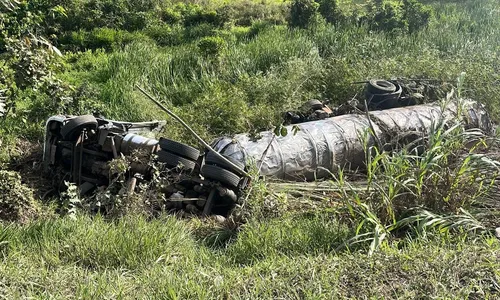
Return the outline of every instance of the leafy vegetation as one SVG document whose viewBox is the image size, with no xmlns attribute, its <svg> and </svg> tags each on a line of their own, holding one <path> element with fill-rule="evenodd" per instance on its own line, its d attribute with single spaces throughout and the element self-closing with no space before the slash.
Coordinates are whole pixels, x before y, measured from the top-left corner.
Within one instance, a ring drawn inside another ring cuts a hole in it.
<svg viewBox="0 0 500 300">
<path fill-rule="evenodd" d="M 320 6 L 316 1 L 312 0 L 299 0 L 297 1 L 293 1 L 293 4 L 291 5 L 290 18 L 289 25 L 292 27 L 296 27 L 305 28 L 314 22 L 318 14 L 318 10 Z"/>
<path fill-rule="evenodd" d="M 174 217 L 167 217 L 151 221 L 140 218 L 127 218 L 114 222 L 107 222 L 99 218 L 80 217 L 75 221 L 64 219 L 52 221 L 39 221 L 23 227 L 16 226 L 2 227 L 0 237 L 4 243 L 0 245 L 3 256 L 0 272 L 4 285 L 0 288 L 3 295 L 15 297 L 72 298 L 216 298 L 224 297 L 238 298 L 273 298 L 277 295 L 287 298 L 317 297 L 322 298 L 366 297 L 391 298 L 408 298 L 433 296 L 447 298 L 463 297 L 494 298 L 499 267 L 497 257 L 499 250 L 498 241 L 488 236 L 472 238 L 450 238 L 430 232 L 423 236 L 389 243 L 371 257 L 362 251 L 336 252 L 331 250 L 343 237 L 344 227 L 339 228 L 334 220 L 325 216 L 312 216 L 308 218 L 287 218 L 267 223 L 252 223 L 245 226 L 236 242 L 225 248 L 219 249 L 204 245 L 191 234 L 192 227 Z"/>
<path fill-rule="evenodd" d="M 0 20 L 0 90 L 7 99 L 7 113 L 0 121 L 0 212 L 1 294 L 8 298 L 30 297 L 77 298 L 139 298 L 143 297 L 182 298 L 341 298 L 345 297 L 410 298 L 433 296 L 444 298 L 497 298 L 498 294 L 500 244 L 490 231 L 498 225 L 497 178 L 499 167 L 497 138 L 463 128 L 462 119 L 446 126 L 436 123 L 429 138 L 404 149 L 395 144 L 391 153 L 378 148 L 367 149 L 367 170 L 363 174 L 337 173 L 312 192 L 302 185 L 287 186 L 264 180 L 255 181 L 247 200 L 224 221 L 149 214 L 145 209 L 149 195 L 146 189 L 131 199 L 120 194 L 120 181 L 94 199 L 79 199 L 73 185 L 60 197 L 42 200 L 31 175 L 39 166 L 39 159 L 26 160 L 41 141 L 45 119 L 56 113 L 74 114 L 95 113 L 109 118 L 135 121 L 165 118 L 133 86 L 140 83 L 208 139 L 221 135 L 270 129 L 282 121 L 282 111 L 295 109 L 307 99 L 321 99 L 335 105 L 357 97 L 363 87 L 351 83 L 371 78 L 408 78 L 431 79 L 434 89 L 455 84 L 457 97 L 472 98 L 486 104 L 494 119 L 499 119 L 499 76 L 500 17 L 496 1 L 451 1 L 381 0 L 364 2 L 340 0 L 249 1 L 57 0 L 2 1 Z M 196 144 L 180 125 L 169 119 L 162 135 Z M 106 210 L 110 221 L 94 212 Z M 58 214 L 40 214 L 40 207 Z"/>
<path fill-rule="evenodd" d="M 19 221 L 23 222 L 29 220 L 37 211 L 37 204 L 34 199 L 32 190 L 22 184 L 21 178 L 18 173 L 11 171 L 2 171 L 0 173 L 0 217 L 2 220 L 13 221 Z"/>
</svg>

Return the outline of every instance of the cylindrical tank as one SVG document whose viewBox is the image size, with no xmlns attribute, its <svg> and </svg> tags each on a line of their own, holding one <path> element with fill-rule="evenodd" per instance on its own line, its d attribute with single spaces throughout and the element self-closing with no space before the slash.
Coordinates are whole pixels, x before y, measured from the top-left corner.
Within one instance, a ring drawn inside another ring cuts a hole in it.
<svg viewBox="0 0 500 300">
<path fill-rule="evenodd" d="M 483 106 L 473 101 L 468 100 L 459 102 L 452 102 L 445 105 L 433 104 L 422 105 L 369 112 L 368 117 L 365 113 L 345 115 L 322 120 L 298 124 L 298 131 L 294 134 L 294 126 L 288 126 L 288 136 L 274 137 L 273 131 L 267 131 L 260 133 L 260 138 L 256 139 L 251 137 L 247 134 L 240 134 L 230 138 L 222 138 L 215 141 L 214 146 L 215 150 L 240 161 L 248 163 L 255 162 L 257 166 L 261 166 L 260 174 L 281 179 L 305 181 L 317 179 L 327 176 L 329 172 L 334 172 L 339 168 L 348 168 L 352 170 L 362 167 L 365 160 L 365 150 L 379 142 L 383 145 L 393 140 L 395 136 L 411 133 L 426 136 L 439 121 L 449 122 L 457 118 L 464 118 L 468 127 L 481 129 L 486 132 L 492 132 L 492 125 L 489 117 Z"/>
<path fill-rule="evenodd" d="M 121 152 L 125 155 L 130 155 L 134 149 L 146 149 L 147 151 L 152 153 L 157 151 L 159 141 L 155 139 L 148 138 L 137 134 L 130 133 L 126 135 L 122 139 L 117 146 L 120 152 Z"/>
</svg>

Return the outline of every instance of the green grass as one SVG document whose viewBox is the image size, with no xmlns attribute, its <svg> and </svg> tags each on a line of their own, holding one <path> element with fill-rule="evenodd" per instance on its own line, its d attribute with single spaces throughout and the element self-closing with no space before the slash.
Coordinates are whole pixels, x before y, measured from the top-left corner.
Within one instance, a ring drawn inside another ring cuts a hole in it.
<svg viewBox="0 0 500 300">
<path fill-rule="evenodd" d="M 436 18 L 426 30 L 410 35 L 396 35 L 380 32 L 370 32 L 367 28 L 348 26 L 337 28 L 329 25 L 309 30 L 290 30 L 281 26 L 268 28 L 251 38 L 237 37 L 229 31 L 219 31 L 219 35 L 225 39 L 227 44 L 217 57 L 203 57 L 195 43 L 165 48 L 144 42 L 130 44 L 123 49 L 106 55 L 98 54 L 95 62 L 91 53 L 79 58 L 92 63 L 90 68 L 71 70 L 63 77 L 78 84 L 87 81 L 101 91 L 98 100 L 106 104 L 102 112 L 108 117 L 135 120 L 157 118 L 161 116 L 153 105 L 133 89 L 134 82 L 142 84 L 170 106 L 206 137 L 266 129 L 279 122 L 283 111 L 294 108 L 309 98 L 329 99 L 334 103 L 342 103 L 360 92 L 359 86 L 354 86 L 350 82 L 373 78 L 414 77 L 455 81 L 462 71 L 466 73 L 464 96 L 473 98 L 487 104 L 494 117 L 498 117 L 498 48 L 500 44 L 500 17 L 493 1 L 468 1 L 460 4 L 453 3 L 435 4 Z M 165 134 L 175 138 L 185 133 L 173 122 Z M 203 114 L 214 109 L 217 114 Z"/>
<path fill-rule="evenodd" d="M 324 197 L 324 202 L 315 202 L 305 197 L 297 199 L 285 191 L 275 194 L 271 183 L 257 182 L 246 208 L 222 225 L 213 220 L 185 219 L 164 215 L 152 220 L 136 214 L 110 220 L 80 212 L 75 220 L 68 217 L 43 217 L 28 224 L 0 223 L 0 294 L 5 298 L 96 298 L 237 299 L 280 298 L 284 299 L 399 298 L 448 298 L 494 299 L 500 296 L 500 242 L 490 233 L 497 224 L 494 210 L 498 202 L 493 192 L 487 218 L 482 218 L 471 192 L 478 177 L 474 172 L 482 168 L 477 158 L 463 151 L 465 132 L 456 132 L 442 140 L 443 130 L 436 130 L 431 149 L 419 159 L 404 151 L 391 156 L 381 152 L 371 163 L 372 173 L 364 179 L 373 183 L 361 191 L 350 189 L 350 183 L 338 180 L 343 189 Z M 222 135 L 268 129 L 280 122 L 282 111 L 295 108 L 310 98 L 327 99 L 333 104 L 343 103 L 361 92 L 361 87 L 350 83 L 371 78 L 420 77 L 454 82 L 463 71 L 467 74 L 460 93 L 486 104 L 496 120 L 500 115 L 500 59 L 500 13 L 495 0 L 426 1 L 434 7 L 436 18 L 427 29 L 410 36 L 369 31 L 366 27 L 347 25 L 336 27 L 327 24 L 301 31 L 257 22 L 249 27 L 221 27 L 211 33 L 224 39 L 224 45 L 215 55 L 207 56 L 198 47 L 198 38 L 204 35 L 203 28 L 186 29 L 178 36 L 190 36 L 180 45 L 165 47 L 135 31 L 127 43 L 117 45 L 106 40 L 107 49 L 65 54 L 54 71 L 58 78 L 73 85 L 81 97 L 66 106 L 58 106 L 52 98 L 37 91 L 19 90 L 16 110 L 0 124 L 0 165 L 2 169 L 15 167 L 29 151 L 20 141 L 35 143 L 41 140 L 44 122 L 50 115 L 63 112 L 79 114 L 97 112 L 109 118 L 133 121 L 167 118 L 156 107 L 133 88 L 135 83 L 141 84 L 169 106 L 207 139 Z M 168 124 L 162 135 L 193 143 L 192 138 L 174 121 L 167 119 Z M 486 229 L 455 228 L 459 222 L 473 222 L 466 213 L 474 214 Z M 409 206 L 420 209 L 415 215 L 408 216 Z M 366 237 L 366 242 L 354 243 L 356 237 Z M 426 207 L 438 215 L 424 215 Z M 228 1 L 209 2 L 216 7 Z M 209 1 L 191 1 L 205 5 Z M 242 213 L 244 222 L 236 217 Z"/>
<path fill-rule="evenodd" d="M 499 293 L 498 285 L 500 244 L 495 238 L 487 235 L 470 238 L 454 238 L 432 234 L 398 240 L 387 244 L 372 257 L 361 250 L 336 252 L 331 249 L 338 245 L 342 236 L 348 229 L 338 225 L 331 217 L 319 217 L 285 218 L 280 221 L 249 223 L 242 230 L 238 239 L 223 248 L 212 248 L 193 236 L 191 223 L 170 217 L 148 221 L 135 216 L 111 223 L 98 218 L 80 217 L 76 220 L 64 219 L 39 221 L 27 226 L 2 227 L 2 240 L 10 243 L 2 245 L 2 263 L 0 268 L 1 292 L 7 298 L 29 297 L 42 298 L 124 298 L 128 299 L 145 298 L 189 299 L 308 298 L 320 299 L 343 298 L 408 298 L 434 296 L 440 298 L 495 298 Z"/>
</svg>

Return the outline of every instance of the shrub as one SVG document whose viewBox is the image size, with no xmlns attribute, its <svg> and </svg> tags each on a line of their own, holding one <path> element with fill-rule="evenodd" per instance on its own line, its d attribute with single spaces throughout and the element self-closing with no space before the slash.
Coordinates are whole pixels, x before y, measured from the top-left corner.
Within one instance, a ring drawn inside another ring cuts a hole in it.
<svg viewBox="0 0 500 300">
<path fill-rule="evenodd" d="M 258 22 L 254 22 L 250 28 L 248 33 L 248 37 L 251 38 L 256 36 L 260 33 L 270 28 L 272 28 L 272 24 L 268 23 L 270 22 L 262 21 L 256 21 Z"/>
<path fill-rule="evenodd" d="M 318 14 L 319 4 L 313 0 L 294 0 L 291 6 L 290 13 L 289 26 L 294 27 L 305 28 L 312 24 L 316 18 Z"/>
<path fill-rule="evenodd" d="M 403 0 L 404 6 L 404 18 L 408 23 L 408 29 L 410 33 L 415 32 L 427 26 L 429 23 L 433 15 L 433 11 L 432 7 L 428 5 L 424 5 L 416 0 Z"/>
<path fill-rule="evenodd" d="M 160 17 L 162 21 L 166 23 L 171 25 L 178 24 L 182 21 L 182 15 L 180 11 L 173 8 L 169 7 L 167 8 L 161 12 Z"/>
<path fill-rule="evenodd" d="M 338 4 L 338 0 L 318 0 L 319 6 L 319 11 L 320 13 L 326 21 L 333 24 L 337 24 L 343 20 L 343 16 L 339 9 Z"/>
<path fill-rule="evenodd" d="M 7 221 L 26 221 L 35 214 L 37 210 L 33 196 L 33 191 L 22 183 L 21 177 L 19 173 L 12 171 L 6 171 L 2 170 L 0 173 L 0 219 Z"/>
<path fill-rule="evenodd" d="M 107 50 L 111 50 L 115 47 L 121 47 L 134 41 L 140 40 L 144 40 L 146 36 L 140 33 L 133 33 L 126 31 L 107 28 L 96 28 L 90 32 L 87 36 L 85 44 L 85 48 L 89 49 L 95 49 L 102 48 Z"/>
<path fill-rule="evenodd" d="M 218 15 L 216 11 L 212 10 L 207 10 L 197 5 L 188 5 L 184 11 L 183 15 L 184 21 L 184 25 L 188 27 L 191 26 L 198 25 L 204 23 L 212 25 L 218 27 L 222 26 L 226 20 L 222 16 Z"/>
<path fill-rule="evenodd" d="M 405 0 L 401 1 L 391 0 L 385 0 L 381 1 L 377 1 L 376 5 L 371 9 L 371 13 L 367 16 L 365 21 L 367 21 L 372 29 L 376 30 L 392 32 L 397 31 L 413 33 L 427 26 L 429 23 L 433 15 L 432 6 L 424 5 L 417 0 Z"/>
<path fill-rule="evenodd" d="M 77 31 L 69 32 L 61 36 L 58 41 L 61 46 L 62 44 L 62 49 L 68 50 L 80 50 L 85 48 L 86 46 L 86 41 L 88 33 L 89 32 L 87 32 L 83 30 L 79 30 L 81 31 Z"/>
<path fill-rule="evenodd" d="M 404 12 L 402 3 L 394 1 L 383 1 L 377 8 L 372 20 L 371 25 L 372 29 L 380 30 L 385 31 L 392 32 L 400 30 L 404 32 L 407 30 L 408 24 L 404 17 Z"/>
<path fill-rule="evenodd" d="M 217 10 L 218 14 L 224 17 L 228 21 L 237 26 L 251 26 L 256 21 L 268 22 L 272 24 L 285 24 L 288 7 L 283 4 L 256 2 L 246 0 L 227 4 Z"/>
<path fill-rule="evenodd" d="M 91 31 L 88 36 L 87 41 L 87 47 L 90 48 L 95 49 L 99 48 L 108 49 L 108 50 L 112 49 L 113 44 L 115 44 L 119 38 L 120 33 L 117 30 L 109 28 L 98 28 Z"/>
<path fill-rule="evenodd" d="M 217 86 L 195 101 L 192 105 L 192 109 L 186 117 L 192 119 L 192 123 L 210 124 L 209 129 L 211 134 L 221 135 L 236 132 L 241 132 L 245 130 L 246 118 L 249 113 L 247 104 L 244 96 L 239 90 L 234 88 L 229 85 L 222 84 Z M 200 112 L 211 112 L 209 113 L 202 113 L 200 116 Z"/>
<path fill-rule="evenodd" d="M 89 31 L 95 28 L 109 27 L 108 28 L 129 30 L 132 31 L 144 29 L 148 24 L 152 18 L 151 12 L 154 10 L 154 5 L 148 1 L 107 0 L 90 0 L 86 1 L 65 1 L 62 5 L 65 9 L 67 13 L 67 17 L 59 17 L 57 21 L 59 22 L 63 31 L 75 31 L 81 29 Z"/>
<path fill-rule="evenodd" d="M 249 37 L 250 31 L 251 31 L 249 27 L 243 26 L 234 26 L 230 29 L 229 34 L 234 37 L 236 41 L 241 41 Z"/>
<path fill-rule="evenodd" d="M 42 47 L 38 42 L 26 38 L 22 40 L 8 40 L 6 47 L 7 52 L 4 53 L 4 58 L 15 72 L 15 82 L 17 86 L 21 88 L 32 87 L 37 87 L 43 82 L 44 78 L 51 76 L 51 72 L 58 67 L 58 61 L 46 47 Z"/>
<path fill-rule="evenodd" d="M 216 56 L 220 54 L 225 45 L 225 40 L 220 37 L 206 37 L 201 39 L 198 43 L 198 47 L 201 53 L 206 56 Z"/>
<path fill-rule="evenodd" d="M 122 27 L 120 29 L 131 31 L 141 30 L 147 27 L 148 24 L 151 17 L 149 13 L 145 12 L 133 12 L 125 15 L 124 23 Z"/>
<path fill-rule="evenodd" d="M 183 37 L 184 33 L 182 27 L 178 25 L 171 26 L 167 25 L 156 25 L 158 26 L 153 26 L 146 29 L 146 35 L 153 39 L 159 46 L 169 46 L 178 45 L 183 43 Z"/>
</svg>

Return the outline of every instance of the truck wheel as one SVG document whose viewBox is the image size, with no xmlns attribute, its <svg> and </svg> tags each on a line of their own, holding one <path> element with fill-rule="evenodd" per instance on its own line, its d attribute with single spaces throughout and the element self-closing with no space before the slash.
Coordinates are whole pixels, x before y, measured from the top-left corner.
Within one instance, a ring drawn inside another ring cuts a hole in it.
<svg viewBox="0 0 500 300">
<path fill-rule="evenodd" d="M 158 157 L 158 161 L 164 163 L 168 166 L 173 168 L 178 166 L 182 164 L 184 169 L 190 171 L 194 169 L 196 165 L 196 163 L 195 162 L 179 156 L 162 150 L 157 153 Z"/>
<path fill-rule="evenodd" d="M 368 91 L 373 94 L 381 94 L 392 93 L 396 91 L 396 86 L 392 83 L 388 81 L 384 80 L 376 80 L 374 79 L 369 81 L 368 86 Z"/>
<path fill-rule="evenodd" d="M 84 128 L 92 128 L 96 129 L 98 124 L 98 123 L 95 117 L 91 115 L 83 115 L 71 119 L 61 128 L 60 132 L 63 140 L 70 141 L 75 141 L 78 137 Z"/>
<path fill-rule="evenodd" d="M 205 158 L 205 163 L 211 165 L 215 165 L 232 172 L 238 174 L 242 175 L 242 171 L 244 170 L 245 166 L 245 164 L 237 160 L 230 157 L 224 155 L 224 157 L 233 163 L 239 168 L 237 169 L 235 168 L 230 165 L 225 161 L 218 157 L 214 152 L 210 151 L 209 151 Z"/>
<path fill-rule="evenodd" d="M 162 150 L 169 152 L 188 159 L 190 160 L 194 160 L 194 161 L 198 160 L 200 153 L 200 151 L 195 148 L 188 145 L 177 142 L 169 139 L 161 138 L 160 139 L 159 144 Z"/>
<path fill-rule="evenodd" d="M 201 174 L 208 179 L 214 181 L 218 181 L 223 184 L 227 185 L 230 187 L 234 188 L 238 186 L 240 180 L 239 176 L 229 171 L 217 166 L 205 164 L 201 169 Z"/>
<path fill-rule="evenodd" d="M 307 110 L 313 110 L 311 111 L 320 110 L 323 108 L 323 103 L 321 101 L 314 99 L 312 100 L 308 100 L 310 101 L 306 102 L 305 106 Z"/>
</svg>

